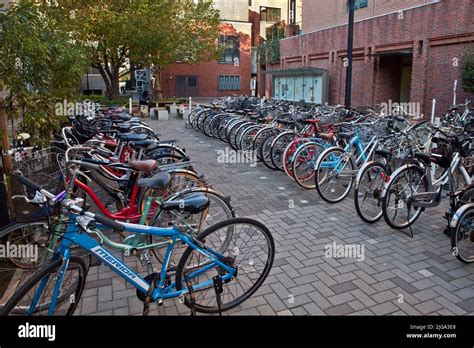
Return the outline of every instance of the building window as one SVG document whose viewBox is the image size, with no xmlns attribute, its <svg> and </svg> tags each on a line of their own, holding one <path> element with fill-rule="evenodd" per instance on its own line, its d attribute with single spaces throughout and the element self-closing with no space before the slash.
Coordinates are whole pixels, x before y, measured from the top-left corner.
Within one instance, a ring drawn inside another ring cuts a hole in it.
<svg viewBox="0 0 474 348">
<path fill-rule="evenodd" d="M 239 91 L 240 89 L 240 76 L 219 76 L 218 85 L 218 89 L 221 91 Z"/>
<path fill-rule="evenodd" d="M 261 21 L 270 22 L 280 22 L 281 18 L 281 9 L 279 8 L 261 7 L 260 9 Z"/>
<path fill-rule="evenodd" d="M 368 0 L 355 0 L 355 10 L 361 9 L 367 7 L 368 5 Z M 347 8 L 347 12 L 349 12 L 349 0 L 348 0 L 346 8 Z"/>
<path fill-rule="evenodd" d="M 231 64 L 239 63 L 240 59 L 240 36 L 227 36 L 221 35 L 219 42 L 219 47 L 223 49 L 223 52 L 219 60 L 220 63 Z"/>
</svg>

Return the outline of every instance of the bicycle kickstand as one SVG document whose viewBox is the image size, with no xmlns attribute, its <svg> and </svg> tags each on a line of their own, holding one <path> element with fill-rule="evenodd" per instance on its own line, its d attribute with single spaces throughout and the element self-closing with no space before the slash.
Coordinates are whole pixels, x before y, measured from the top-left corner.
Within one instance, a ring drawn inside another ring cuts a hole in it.
<svg viewBox="0 0 474 348">
<path fill-rule="evenodd" d="M 196 315 L 195 304 L 195 299 L 194 297 L 192 284 L 190 282 L 188 276 L 184 275 L 185 280 L 186 282 L 187 288 L 189 292 L 191 307 L 191 316 L 195 316 Z"/>
<path fill-rule="evenodd" d="M 219 311 L 219 315 L 222 316 L 221 303 L 222 305 L 221 299 L 221 295 L 223 292 L 223 286 L 222 278 L 219 276 L 214 276 L 213 279 L 214 287 L 216 295 L 216 300 L 218 307 Z"/>
</svg>

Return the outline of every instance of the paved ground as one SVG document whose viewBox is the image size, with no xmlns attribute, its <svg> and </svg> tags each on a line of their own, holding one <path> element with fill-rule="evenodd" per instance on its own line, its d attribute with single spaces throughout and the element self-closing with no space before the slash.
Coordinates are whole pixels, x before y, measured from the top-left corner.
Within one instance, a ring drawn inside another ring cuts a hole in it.
<svg viewBox="0 0 474 348">
<path fill-rule="evenodd" d="M 185 148 L 195 164 L 196 169 L 214 182 L 219 190 L 232 196 L 232 202 L 239 216 L 248 216 L 260 220 L 270 228 L 276 241 L 276 262 L 265 283 L 251 299 L 228 314 L 235 315 L 391 315 L 474 315 L 474 267 L 460 263 L 450 252 L 450 241 L 443 233 L 445 226 L 442 209 L 429 211 L 422 216 L 413 228 L 415 235 L 413 239 L 401 233 L 389 229 L 383 221 L 375 225 L 367 225 L 358 218 L 351 198 L 337 205 L 330 205 L 322 201 L 315 191 L 304 191 L 282 173 L 270 171 L 262 165 L 252 168 L 247 164 L 220 164 L 216 150 L 225 150 L 225 144 L 185 128 L 182 120 L 175 119 L 165 122 L 151 122 L 152 126 L 166 139 L 179 139 L 178 145 Z M 141 314 L 142 306 L 135 294 L 135 290 L 125 286 L 124 282 L 104 266 L 91 268 L 84 294 L 76 314 L 131 315 Z M 342 244 L 359 244 L 365 248 L 365 260 L 348 259 L 325 258 L 325 246 L 335 242 Z M 170 301 L 159 310 L 153 305 L 150 314 L 171 315 L 190 313 L 183 305 Z M 135 259 L 128 257 L 131 263 L 137 263 Z"/>
</svg>

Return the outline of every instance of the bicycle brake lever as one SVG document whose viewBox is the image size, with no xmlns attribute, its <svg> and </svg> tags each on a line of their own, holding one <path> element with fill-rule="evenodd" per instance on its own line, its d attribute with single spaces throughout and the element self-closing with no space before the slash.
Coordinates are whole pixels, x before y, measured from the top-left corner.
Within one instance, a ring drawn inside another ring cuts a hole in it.
<svg viewBox="0 0 474 348">
<path fill-rule="evenodd" d="M 16 195 L 11 198 L 14 199 L 24 199 L 27 203 L 32 204 L 43 204 L 47 203 L 47 198 L 41 193 L 37 191 L 36 192 L 34 198 L 30 200 L 27 196 L 21 195 Z"/>
</svg>

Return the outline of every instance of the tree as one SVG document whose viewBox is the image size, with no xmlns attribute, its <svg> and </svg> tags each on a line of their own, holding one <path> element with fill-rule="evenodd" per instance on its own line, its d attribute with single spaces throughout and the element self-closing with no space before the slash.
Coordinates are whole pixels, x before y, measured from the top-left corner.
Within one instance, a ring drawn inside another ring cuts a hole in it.
<svg viewBox="0 0 474 348">
<path fill-rule="evenodd" d="M 110 0 L 56 0 L 56 18 L 63 21 L 76 40 L 85 43 L 89 48 L 89 55 L 93 66 L 99 70 L 106 84 L 107 96 L 112 99 L 118 95 L 120 76 L 129 73 L 130 62 L 141 66 L 152 67 L 157 71 L 175 61 L 194 62 L 217 58 L 218 52 L 216 43 L 219 35 L 219 12 L 213 8 L 212 0 L 204 0 L 196 2 L 192 0 L 132 0 L 128 1 Z M 49 1 L 45 1 L 44 5 L 48 6 Z"/>
<path fill-rule="evenodd" d="M 463 63 L 461 67 L 461 71 L 463 83 L 463 88 L 466 92 L 470 93 L 474 93 L 474 52 L 466 53 L 463 59 Z"/>
<path fill-rule="evenodd" d="M 67 32 L 61 30 L 54 18 L 50 17 L 39 7 L 27 1 L 16 4 L 12 3 L 7 12 L 0 13 L 0 79 L 3 85 L 7 86 L 7 95 L 0 108 L 4 108 L 9 118 L 16 118 L 19 114 L 23 114 L 22 128 L 32 135 L 33 139 L 38 143 L 44 144 L 48 143 L 52 132 L 59 127 L 60 123 L 65 119 L 59 115 L 55 115 L 55 104 L 65 99 L 72 100 L 78 95 L 78 87 L 80 79 L 87 66 L 84 51 L 81 45 L 73 41 Z M 7 136 L 6 129 L 2 129 L 4 144 Z"/>
</svg>

